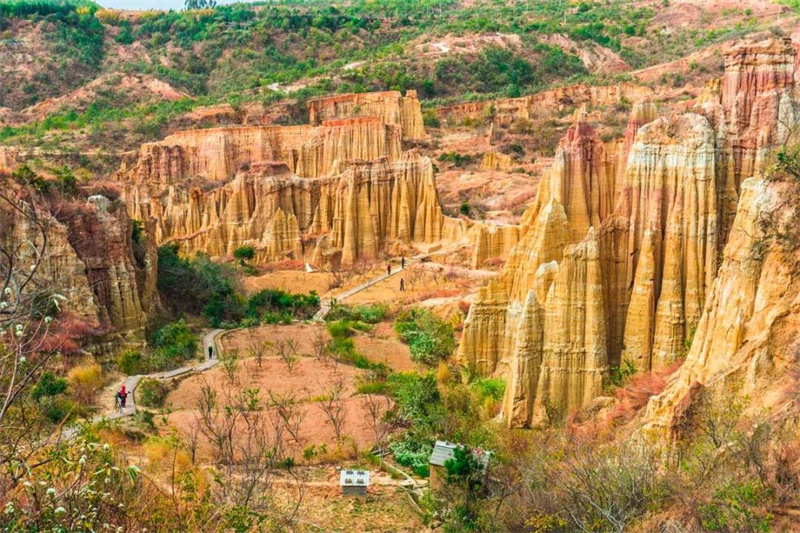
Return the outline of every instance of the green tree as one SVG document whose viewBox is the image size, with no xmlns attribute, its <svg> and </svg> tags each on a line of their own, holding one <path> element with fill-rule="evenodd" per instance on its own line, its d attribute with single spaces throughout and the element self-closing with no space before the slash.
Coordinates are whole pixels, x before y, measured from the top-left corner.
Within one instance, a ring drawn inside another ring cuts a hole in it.
<svg viewBox="0 0 800 533">
<path fill-rule="evenodd" d="M 234 250 L 233 254 L 234 258 L 238 260 L 240 265 L 244 265 L 246 261 L 254 260 L 255 254 L 255 250 L 253 246 L 245 245 L 247 246 L 242 246 Z"/>
</svg>

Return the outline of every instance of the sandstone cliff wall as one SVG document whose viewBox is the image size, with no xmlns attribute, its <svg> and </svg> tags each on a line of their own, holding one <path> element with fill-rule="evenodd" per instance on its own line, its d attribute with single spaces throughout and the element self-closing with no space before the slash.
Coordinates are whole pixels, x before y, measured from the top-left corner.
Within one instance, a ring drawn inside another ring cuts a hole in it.
<svg viewBox="0 0 800 533">
<path fill-rule="evenodd" d="M 230 182 L 208 191 L 199 188 L 168 187 L 162 195 L 149 198 L 136 186 L 126 188 L 125 196 L 131 212 L 144 219 L 153 216 L 157 221 L 155 233 L 157 243 L 177 242 L 185 253 L 202 252 L 225 257 L 244 244 L 256 247 L 258 262 L 268 262 L 290 257 L 311 259 L 315 246 L 307 246 L 323 236 L 328 236 L 327 245 L 340 251 L 342 263 L 349 264 L 363 257 L 375 257 L 392 246 L 457 240 L 467 235 L 467 222 L 444 217 L 439 205 L 432 165 L 429 159 L 413 151 L 404 153 L 395 162 L 383 157 L 370 162 L 352 162 L 339 174 L 325 178 L 300 178 L 282 164 L 258 164 L 240 173 Z"/>
<path fill-rule="evenodd" d="M 169 136 L 162 141 L 142 145 L 136 161 L 125 163 L 117 174 L 117 180 L 162 187 L 197 178 L 214 181 L 225 181 L 233 178 L 239 170 L 257 163 L 274 161 L 286 164 L 289 169 L 300 176 L 313 178 L 328 175 L 335 172 L 338 164 L 353 159 L 372 160 L 383 156 L 395 160 L 401 153 L 401 131 L 400 126 L 385 124 L 375 117 L 328 121 L 319 126 L 299 126 L 231 127 L 181 131 Z"/>
<path fill-rule="evenodd" d="M 738 202 L 740 179 L 765 167 L 767 153 L 785 139 L 796 120 L 792 101 L 794 49 L 783 39 L 737 45 L 726 53 L 726 73 L 720 84 L 710 86 L 692 114 L 660 118 L 647 100 L 634 107 L 624 138 L 611 143 L 601 143 L 580 117 L 560 144 L 548 177 L 542 180 L 536 200 L 524 215 L 520 239 L 499 278 L 480 291 L 466 321 L 459 356 L 484 372 L 500 372 L 510 376 L 504 414 L 511 426 L 528 426 L 548 422 L 540 406 L 569 410 L 579 407 L 602 390 L 602 377 L 608 365 L 617 366 L 628 360 L 641 370 L 664 368 L 683 355 L 694 330 L 700 331 L 705 301 L 712 299 L 722 249 L 734 224 L 730 214 Z M 575 319 L 593 330 L 593 337 L 576 335 L 570 328 Z M 547 331 L 557 331 L 570 347 L 549 345 Z M 557 272 L 552 284 L 545 273 Z"/>
<path fill-rule="evenodd" d="M 796 304 L 798 291 L 797 272 L 798 258 L 796 252 L 776 244 L 764 222 L 766 213 L 777 217 L 796 216 L 785 209 L 787 203 L 797 199 L 786 196 L 785 184 L 770 184 L 758 178 L 750 178 L 743 183 L 737 212 L 718 275 L 712 284 L 698 328 L 685 361 L 664 392 L 651 400 L 647 406 L 643 431 L 662 437 L 677 438 L 692 425 L 691 414 L 704 395 L 737 395 L 760 408 L 781 408 L 785 397 L 781 393 L 796 363 L 797 344 L 796 333 L 800 320 Z"/>
<path fill-rule="evenodd" d="M 312 125 L 318 125 L 330 120 L 345 119 L 363 117 L 375 117 L 385 124 L 398 125 L 402 127 L 403 139 L 414 140 L 422 140 L 428 138 L 424 127 L 420 104 L 416 91 L 410 89 L 403 97 L 399 91 L 387 91 L 383 92 L 343 94 L 313 99 L 308 102 L 309 120 Z"/>
<path fill-rule="evenodd" d="M 542 111 L 558 111 L 585 103 L 591 103 L 596 106 L 614 105 L 624 99 L 630 102 L 636 102 L 653 96 L 653 90 L 645 86 L 628 83 L 621 83 L 616 85 L 600 86 L 588 86 L 583 84 L 561 87 L 524 97 L 470 102 L 437 108 L 437 115 L 442 121 L 451 120 L 458 122 L 468 119 L 472 120 L 485 118 L 490 107 L 494 107 L 495 120 L 500 124 L 508 124 L 518 119 L 528 119 Z"/>
<path fill-rule="evenodd" d="M 76 200 L 59 206 L 52 215 L 42 210 L 46 228 L 46 245 L 36 226 L 27 218 L 12 210 L 3 210 L 0 219 L 3 227 L 0 236 L 6 243 L 33 242 L 38 247 L 44 245 L 43 260 L 38 276 L 51 287 L 54 293 L 63 295 L 66 299 L 61 305 L 63 310 L 75 315 L 93 327 L 111 329 L 114 336 L 131 341 L 143 341 L 147 314 L 156 304 L 157 256 L 151 234 L 141 257 L 135 257 L 131 238 L 132 224 L 120 202 L 112 202 L 101 196 L 93 196 L 88 201 Z M 23 261 L 31 262 L 33 257 L 23 258 Z M 23 253 L 30 248 L 22 247 Z"/>
</svg>

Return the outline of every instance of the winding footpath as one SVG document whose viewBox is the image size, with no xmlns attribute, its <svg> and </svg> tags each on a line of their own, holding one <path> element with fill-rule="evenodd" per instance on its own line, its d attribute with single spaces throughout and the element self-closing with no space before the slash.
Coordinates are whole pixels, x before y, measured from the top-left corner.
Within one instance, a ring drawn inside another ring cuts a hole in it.
<svg viewBox="0 0 800 533">
<path fill-rule="evenodd" d="M 405 267 L 401 267 L 393 268 L 391 273 L 384 273 L 337 295 L 321 299 L 320 304 L 320 310 L 314 315 L 313 320 L 321 322 L 330 311 L 334 302 L 340 303 L 360 292 L 389 278 L 399 274 L 411 266 L 424 260 L 430 254 L 424 253 L 405 260 Z"/>
<path fill-rule="evenodd" d="M 219 363 L 218 356 L 219 351 L 216 341 L 216 337 L 225 330 L 221 329 L 214 329 L 204 335 L 202 340 L 204 361 L 198 364 L 182 367 L 168 371 L 142 375 L 127 376 L 117 389 L 124 385 L 128 393 L 126 405 L 121 411 L 115 407 L 112 412 L 94 417 L 93 421 L 112 420 L 134 415 L 136 411 L 135 394 L 136 389 L 141 380 L 146 378 L 151 379 L 166 380 L 188 374 L 204 372 L 214 367 Z"/>
<path fill-rule="evenodd" d="M 200 363 L 182 367 L 169 371 L 141 375 L 127 376 L 115 389 L 119 390 L 123 384 L 128 392 L 128 398 L 125 406 L 121 411 L 115 407 L 111 412 L 95 416 L 92 421 L 113 420 L 134 415 L 136 410 L 135 392 L 140 382 L 144 379 L 150 379 L 167 380 L 188 374 L 200 373 L 215 367 L 219 362 L 218 358 L 219 348 L 216 342 L 217 336 L 226 330 L 220 329 L 215 329 L 206 333 L 202 340 L 204 361 Z M 393 269 L 391 273 L 384 273 L 333 297 L 323 298 L 320 303 L 320 309 L 313 318 L 316 321 L 322 321 L 330 311 L 334 302 L 339 303 L 391 277 L 396 276 L 411 266 L 424 260 L 430 254 L 425 253 L 406 259 L 404 268 L 398 267 Z"/>
</svg>

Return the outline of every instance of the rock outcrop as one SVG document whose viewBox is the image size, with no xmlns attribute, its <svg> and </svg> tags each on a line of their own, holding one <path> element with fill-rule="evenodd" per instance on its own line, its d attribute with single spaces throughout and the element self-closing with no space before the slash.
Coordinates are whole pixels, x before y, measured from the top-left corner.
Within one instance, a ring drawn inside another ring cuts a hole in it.
<svg viewBox="0 0 800 533">
<path fill-rule="evenodd" d="M 416 91 L 410 89 L 403 97 L 399 91 L 387 91 L 383 92 L 343 94 L 312 99 L 308 101 L 309 120 L 312 125 L 318 125 L 330 120 L 335 120 L 364 117 L 375 117 L 385 124 L 402 126 L 403 138 L 409 140 L 423 140 L 428 137 L 424 127 L 420 104 Z"/>
<path fill-rule="evenodd" d="M 488 152 L 483 155 L 480 168 L 482 170 L 504 170 L 508 169 L 512 166 L 513 162 L 512 158 L 509 155 L 494 151 L 492 152 Z"/>
<path fill-rule="evenodd" d="M 341 262 L 347 264 L 407 245 L 447 242 L 469 237 L 470 221 L 445 218 L 440 207 L 430 160 L 413 151 L 402 152 L 402 140 L 426 138 L 417 94 L 410 90 L 405 97 L 396 92 L 340 95 L 312 100 L 309 105 L 311 125 L 213 128 L 178 132 L 159 142 L 143 145 L 136 159 L 125 162 L 115 176 L 123 185 L 123 195 L 132 217 L 141 220 L 156 219 L 156 243 L 177 242 L 186 254 L 198 251 L 225 258 L 242 245 L 252 245 L 256 250 L 256 262 L 269 262 L 290 257 L 325 264 Z M 510 246 L 491 244 L 487 253 L 506 251 Z"/>
<path fill-rule="evenodd" d="M 711 287 L 701 320 L 686 359 L 663 393 L 650 400 L 646 411 L 643 431 L 662 437 L 680 437 L 684 431 L 691 428 L 691 412 L 706 395 L 738 395 L 761 408 L 780 408 L 784 400 L 780 392 L 796 363 L 797 344 L 796 333 L 800 318 L 797 311 L 797 273 L 798 258 L 796 252 L 782 248 L 769 232 L 775 229 L 764 223 L 766 213 L 771 218 L 796 217 L 796 211 L 786 210 L 787 202 L 796 202 L 796 191 L 788 195 L 785 184 L 769 184 L 762 179 L 752 178 L 742 183 L 738 208 L 719 272 Z M 796 219 L 781 222 L 797 225 Z"/>
<path fill-rule="evenodd" d="M 467 234 L 467 222 L 445 217 L 439 206 L 432 165 L 429 159 L 411 150 L 392 162 L 389 158 L 379 158 L 370 162 L 353 162 L 342 166 L 342 173 L 323 178 L 303 178 L 292 173 L 284 163 L 256 164 L 240 173 L 231 181 L 213 189 L 170 187 L 159 197 L 142 196 L 140 187 L 126 188 L 126 201 L 135 217 L 145 219 L 151 216 L 157 220 L 156 239 L 158 243 L 177 242 L 185 253 L 203 252 L 215 256 L 228 257 L 238 246 L 251 245 L 256 249 L 256 262 L 268 262 L 290 257 L 311 259 L 316 240 L 322 236 L 328 236 L 327 245 L 339 250 L 342 263 L 350 264 L 363 257 L 376 257 L 393 246 L 456 240 Z"/>
<path fill-rule="evenodd" d="M 371 160 L 384 157 L 394 160 L 401 155 L 401 130 L 399 126 L 385 124 L 375 117 L 327 121 L 319 126 L 297 126 L 229 127 L 182 131 L 169 136 L 160 142 L 143 144 L 135 161 L 124 163 L 117 175 L 120 181 L 158 187 L 180 184 L 189 179 L 201 179 L 213 181 L 226 181 L 233 178 L 239 171 L 259 162 L 283 162 L 291 171 L 302 177 L 316 178 L 334 173 L 339 163 L 354 159 Z"/>
<path fill-rule="evenodd" d="M 620 101 L 637 102 L 653 96 L 653 90 L 647 86 L 628 83 L 621 83 L 616 85 L 600 86 L 588 86 L 583 84 L 561 87 L 524 97 L 470 102 L 441 107 L 436 110 L 438 117 L 443 121 L 451 121 L 460 122 L 466 119 L 478 120 L 487 118 L 491 112 L 495 122 L 501 125 L 507 125 L 519 119 L 528 119 L 543 110 L 557 111 L 587 103 L 597 106 L 617 105 Z"/>
<path fill-rule="evenodd" d="M 769 151 L 784 141 L 796 122 L 793 95 L 794 51 L 787 40 L 776 39 L 761 43 L 739 44 L 726 53 L 726 75 L 719 84 L 710 86 L 692 114 L 658 118 L 654 106 L 646 100 L 634 107 L 624 138 L 603 144 L 579 117 L 560 144 L 550 172 L 540 185 L 537 198 L 524 215 L 521 236 L 500 277 L 480 291 L 467 317 L 459 355 L 481 371 L 507 373 L 510 379 L 504 414 L 510 425 L 524 427 L 548 422 L 548 414 L 578 408 L 600 392 L 607 367 L 622 365 L 627 360 L 640 370 L 665 368 L 683 356 L 695 330 L 701 333 L 704 302 L 713 300 L 721 254 L 731 227 L 742 178 L 764 167 Z M 592 330 L 592 337 L 577 335 L 571 327 L 577 323 Z M 552 284 L 543 272 L 558 272 Z M 735 335 L 736 327 L 728 325 L 727 335 Z M 739 346 L 727 345 L 728 352 Z"/>
<path fill-rule="evenodd" d="M 144 227 L 142 244 L 135 254 L 132 238 L 132 223 L 121 202 L 109 200 L 101 196 L 93 196 L 86 200 L 76 200 L 61 204 L 51 214 L 40 208 L 46 235 L 46 243 L 39 229 L 30 219 L 13 210 L 0 210 L 0 238 L 5 244 L 30 242 L 43 249 L 42 264 L 37 276 L 55 293 L 66 297 L 61 304 L 63 310 L 79 318 L 91 327 L 113 332 L 112 337 L 138 342 L 143 339 L 147 315 L 157 303 L 156 286 L 157 256 L 152 235 Z M 21 252 L 33 251 L 33 247 L 22 247 Z M 30 263 L 33 257 L 21 257 L 22 261 Z"/>
</svg>

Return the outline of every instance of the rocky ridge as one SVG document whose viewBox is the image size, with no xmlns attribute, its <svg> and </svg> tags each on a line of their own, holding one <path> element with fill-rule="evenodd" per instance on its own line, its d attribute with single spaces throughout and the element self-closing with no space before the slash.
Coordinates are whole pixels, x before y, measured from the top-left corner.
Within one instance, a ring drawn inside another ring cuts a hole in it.
<svg viewBox="0 0 800 533">
<path fill-rule="evenodd" d="M 238 247 L 248 245 L 255 247 L 257 262 L 271 262 L 289 257 L 306 260 L 322 266 L 378 257 L 379 252 L 415 244 L 453 242 L 473 235 L 468 221 L 445 217 L 440 208 L 431 160 L 413 151 L 402 152 L 402 140 L 425 138 L 420 107 L 415 93 L 388 93 L 342 95 L 310 101 L 309 112 L 313 124 L 283 127 L 232 127 L 178 132 L 157 143 L 143 145 L 136 159 L 125 163 L 114 177 L 123 184 L 123 195 L 132 217 L 143 221 L 154 217 L 156 243 L 176 242 L 185 253 L 203 252 L 226 258 Z"/>
<path fill-rule="evenodd" d="M 763 170 L 769 152 L 785 138 L 795 121 L 793 70 L 795 53 L 788 39 L 774 39 L 760 43 L 739 43 L 725 53 L 726 72 L 720 83 L 711 87 L 691 112 L 677 116 L 657 117 L 653 105 L 645 100 L 634 107 L 624 139 L 602 143 L 579 115 L 560 145 L 548 178 L 541 184 L 537 199 L 524 216 L 520 242 L 511 252 L 504 273 L 481 290 L 468 315 L 459 352 L 464 361 L 484 372 L 510 375 L 504 415 L 512 427 L 541 426 L 583 405 L 600 393 L 609 367 L 630 364 L 640 370 L 660 369 L 683 356 L 695 330 L 701 332 L 705 304 L 718 280 L 721 254 L 734 223 L 743 178 Z"/>
</svg>

